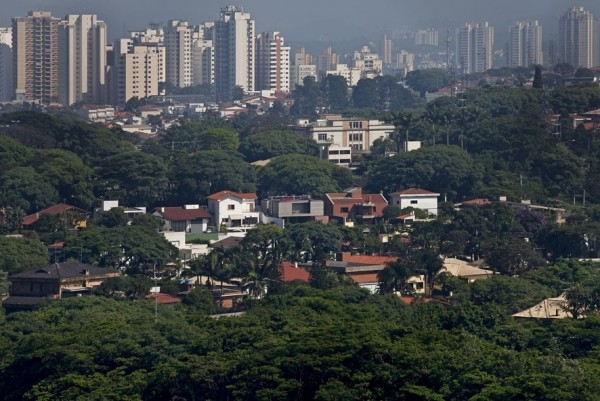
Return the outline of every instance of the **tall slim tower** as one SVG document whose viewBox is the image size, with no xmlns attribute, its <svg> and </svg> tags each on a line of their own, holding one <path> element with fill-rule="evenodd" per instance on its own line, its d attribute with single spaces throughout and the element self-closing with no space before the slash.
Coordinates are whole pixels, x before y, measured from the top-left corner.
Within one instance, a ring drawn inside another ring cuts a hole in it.
<svg viewBox="0 0 600 401">
<path fill-rule="evenodd" d="M 12 28 L 8 27 L 0 27 L 0 101 L 10 101 L 14 96 L 12 47 Z"/>
<path fill-rule="evenodd" d="M 384 64 L 391 64 L 392 62 L 392 49 L 393 45 L 392 40 L 387 37 L 388 36 L 384 34 L 381 44 L 381 56 Z"/>
<path fill-rule="evenodd" d="M 166 55 L 166 78 L 167 82 L 177 87 L 186 87 L 193 85 L 192 63 L 193 59 L 192 54 L 192 43 L 193 27 L 189 26 L 187 21 L 170 20 L 164 30 L 164 44 Z"/>
<path fill-rule="evenodd" d="M 528 67 L 532 65 L 539 65 L 543 64 L 542 42 L 542 28 L 537 21 L 517 21 L 511 27 L 509 32 L 508 53 L 508 67 Z"/>
<path fill-rule="evenodd" d="M 105 23 L 98 19 L 96 15 L 67 15 L 59 26 L 59 100 L 62 104 L 69 105 L 77 102 L 96 103 L 104 103 L 106 99 L 106 74 L 107 62 L 106 57 L 107 35 L 107 28 Z"/>
<path fill-rule="evenodd" d="M 290 90 L 290 47 L 284 45 L 284 37 L 278 32 L 266 32 L 258 35 L 256 41 L 256 90 L 272 90 L 278 93 L 288 93 Z"/>
<path fill-rule="evenodd" d="M 255 21 L 251 19 L 250 13 L 245 13 L 241 7 L 231 5 L 221 8 L 221 19 L 215 22 L 213 43 L 214 47 L 215 75 L 215 93 L 217 101 L 226 101 L 232 98 L 234 87 L 239 86 L 246 91 L 255 91 Z"/>
<path fill-rule="evenodd" d="M 593 66 L 594 62 L 593 55 L 594 43 L 594 19 L 591 12 L 582 7 L 573 7 L 559 18 L 558 51 L 559 61 L 573 65 L 576 68 L 580 67 L 589 68 Z"/>
<path fill-rule="evenodd" d="M 462 69 L 466 73 L 483 72 L 492 67 L 493 57 L 494 27 L 489 26 L 488 21 L 480 24 L 467 23 L 464 27 L 459 28 L 456 33 L 456 62 Z"/>
<path fill-rule="evenodd" d="M 13 29 L 13 68 L 15 92 L 17 100 L 39 101 L 43 103 L 49 103 L 58 99 L 59 64 L 58 53 L 58 27 L 61 19 L 53 17 L 50 12 L 40 11 L 33 11 L 28 13 L 28 17 L 16 17 L 12 19 Z"/>
</svg>

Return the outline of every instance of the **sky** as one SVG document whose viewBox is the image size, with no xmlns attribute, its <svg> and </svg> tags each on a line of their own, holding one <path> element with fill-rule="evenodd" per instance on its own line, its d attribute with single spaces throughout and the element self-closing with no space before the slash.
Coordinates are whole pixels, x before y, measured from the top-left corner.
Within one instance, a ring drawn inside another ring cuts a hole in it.
<svg viewBox="0 0 600 401">
<path fill-rule="evenodd" d="M 9 26 L 12 16 L 25 16 L 29 10 L 48 10 L 58 17 L 63 17 L 67 14 L 96 14 L 107 23 L 110 40 L 126 36 L 128 31 L 141 30 L 152 22 L 165 22 L 171 19 L 180 19 L 195 24 L 218 19 L 220 7 L 227 4 L 240 4 L 256 21 L 256 31 L 280 31 L 286 39 L 293 41 L 339 41 L 345 38 L 369 37 L 378 38 L 382 33 L 404 25 L 413 28 L 435 27 L 439 29 L 454 28 L 468 21 L 480 22 L 487 21 L 496 29 L 497 35 L 508 31 L 509 24 L 516 19 L 539 19 L 546 33 L 551 35 L 556 33 L 558 17 L 573 5 L 585 7 L 600 18 L 600 0 L 578 0 L 577 4 L 569 0 L 419 0 L 414 1 L 398 0 L 236 0 L 231 1 L 215 0 L 1 0 L 0 13 L 0 26 Z"/>
</svg>

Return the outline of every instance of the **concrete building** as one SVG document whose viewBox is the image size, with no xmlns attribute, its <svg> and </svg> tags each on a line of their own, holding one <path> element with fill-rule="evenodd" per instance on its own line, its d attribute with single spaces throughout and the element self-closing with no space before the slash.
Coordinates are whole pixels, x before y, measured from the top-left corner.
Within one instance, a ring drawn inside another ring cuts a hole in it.
<svg viewBox="0 0 600 401">
<path fill-rule="evenodd" d="M 230 6 L 221 8 L 221 19 L 215 22 L 214 31 L 215 71 L 215 93 L 217 101 L 231 101 L 234 89 L 237 85 L 247 92 L 255 91 L 255 21 L 251 18 L 250 13 L 244 12 L 240 6 Z"/>
<path fill-rule="evenodd" d="M 320 150 L 319 155 L 321 160 L 325 160 L 333 163 L 341 167 L 350 168 L 352 163 L 352 148 L 349 146 L 343 147 L 331 144 L 320 144 Z"/>
<path fill-rule="evenodd" d="M 283 36 L 278 32 L 265 32 L 258 35 L 256 39 L 256 81 L 255 90 L 270 90 L 276 93 L 290 93 L 290 46 L 285 46 Z"/>
<path fill-rule="evenodd" d="M 467 23 L 456 31 L 456 61 L 464 73 L 484 72 L 492 67 L 493 58 L 494 28 L 490 26 L 487 21 L 480 24 Z"/>
<path fill-rule="evenodd" d="M 159 95 L 160 74 L 161 70 L 160 65 L 165 56 L 165 49 L 161 46 L 151 44 L 147 46 L 132 46 L 130 39 L 122 39 L 113 45 L 114 59 L 114 65 L 110 68 L 111 91 L 111 95 L 110 99 L 112 104 L 123 104 L 133 97 L 141 98 Z"/>
<path fill-rule="evenodd" d="M 438 204 L 437 200 L 440 194 L 422 189 L 414 188 L 409 188 L 404 190 L 396 192 L 390 194 L 391 200 L 390 205 L 396 206 L 402 209 L 410 207 L 423 210 L 429 214 L 436 215 L 439 213 L 437 208 Z"/>
<path fill-rule="evenodd" d="M 206 232 L 208 228 L 208 225 L 212 218 L 211 214 L 203 207 L 191 204 L 180 207 L 158 207 L 152 214 L 163 221 L 163 231 L 167 231 L 191 233 L 199 233 Z"/>
<path fill-rule="evenodd" d="M 396 57 L 396 68 L 403 71 L 405 76 L 409 72 L 414 71 L 414 54 L 409 53 L 405 50 L 401 50 Z"/>
<path fill-rule="evenodd" d="M 67 15 L 59 26 L 59 80 L 58 101 L 65 105 L 70 105 L 77 102 L 92 103 L 104 103 L 106 99 L 106 77 L 107 61 L 106 57 L 107 35 L 107 28 L 105 23 L 98 19 L 96 15 Z"/>
<path fill-rule="evenodd" d="M 429 28 L 425 30 L 417 30 L 415 33 L 415 45 L 423 45 L 438 46 L 439 42 L 438 37 L 439 36 L 438 31 L 432 28 Z"/>
<path fill-rule="evenodd" d="M 304 48 L 302 47 L 294 54 L 293 61 L 290 71 L 290 90 L 294 90 L 294 85 L 302 85 L 305 78 L 309 76 L 314 77 L 316 81 L 318 79 L 317 66 L 313 63 L 313 59 L 312 55 L 308 54 Z"/>
<path fill-rule="evenodd" d="M 559 62 L 569 63 L 576 68 L 582 67 L 587 68 L 592 67 L 594 62 L 593 53 L 594 46 L 593 42 L 594 26 L 594 19 L 591 12 L 582 7 L 573 7 L 559 18 L 558 49 Z"/>
<path fill-rule="evenodd" d="M 166 82 L 176 87 L 184 88 L 193 84 L 192 68 L 192 43 L 193 27 L 188 25 L 187 21 L 169 20 L 164 29 L 164 39 L 166 70 Z"/>
<path fill-rule="evenodd" d="M 215 56 L 213 39 L 214 31 L 214 22 L 207 22 L 197 27 L 197 29 L 194 33 L 192 45 L 192 64 L 193 84 L 197 85 L 201 84 L 210 85 L 214 84 L 215 74 Z"/>
<path fill-rule="evenodd" d="M 12 27 L 0 27 L 0 102 L 6 102 L 12 100 L 14 96 L 13 71 L 12 33 Z"/>
<path fill-rule="evenodd" d="M 538 21 L 517 21 L 511 26 L 509 31 L 508 52 L 508 67 L 512 68 L 519 67 L 529 67 L 533 65 L 541 65 L 544 63 L 542 49 L 542 28 Z"/>
<path fill-rule="evenodd" d="M 329 72 L 331 70 L 335 69 L 335 66 L 339 64 L 339 55 L 333 52 L 332 47 L 327 47 L 329 48 L 324 49 L 323 53 L 318 56 L 316 66 L 317 64 L 317 71 L 320 79 L 325 77 Z"/>
<path fill-rule="evenodd" d="M 324 76 L 331 75 L 336 75 L 341 76 L 345 78 L 348 86 L 356 86 L 358 82 L 362 77 L 363 73 L 363 70 L 359 68 L 353 68 L 355 67 L 350 68 L 347 64 L 336 64 L 332 70 L 328 70 Z"/>
<path fill-rule="evenodd" d="M 381 57 L 384 64 L 391 64 L 392 62 L 392 54 L 393 44 L 391 39 L 385 34 L 384 35 L 381 42 L 380 51 Z"/>
<path fill-rule="evenodd" d="M 382 75 L 383 67 L 383 61 L 378 54 L 371 52 L 368 46 L 363 46 L 360 51 L 355 51 L 353 55 L 353 62 L 354 68 L 361 70 L 361 78 L 366 78 L 370 79 Z"/>
<path fill-rule="evenodd" d="M 303 195 L 299 196 L 286 196 L 272 197 L 261 201 L 261 210 L 265 215 L 283 220 L 285 224 L 290 223 L 298 223 L 310 221 L 320 221 L 327 223 L 328 220 L 324 212 L 324 204 L 322 200 L 317 199 L 313 199 L 308 195 Z"/>
<path fill-rule="evenodd" d="M 12 29 L 13 69 L 16 100 L 38 101 L 44 103 L 49 103 L 58 100 L 59 64 L 59 45 L 58 36 L 60 19 L 53 17 L 50 12 L 42 11 L 30 11 L 27 17 L 15 17 L 12 21 Z"/>
<path fill-rule="evenodd" d="M 394 125 L 378 120 L 368 120 L 353 118 L 344 118 L 340 115 L 325 115 L 324 117 L 313 122 L 306 120 L 298 120 L 296 125 L 289 127 L 299 134 L 311 139 L 322 145 L 334 145 L 341 148 L 350 147 L 353 152 L 369 151 L 376 139 L 383 138 L 389 138 L 389 136 L 395 129 Z"/>
</svg>

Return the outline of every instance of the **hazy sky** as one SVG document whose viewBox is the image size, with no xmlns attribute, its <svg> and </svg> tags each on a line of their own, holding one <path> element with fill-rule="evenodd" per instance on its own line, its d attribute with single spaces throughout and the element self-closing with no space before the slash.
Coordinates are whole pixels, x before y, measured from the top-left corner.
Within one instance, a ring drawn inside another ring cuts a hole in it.
<svg viewBox="0 0 600 401">
<path fill-rule="evenodd" d="M 30 10 L 48 10 L 58 17 L 63 17 L 68 13 L 94 13 L 107 22 L 110 39 L 125 35 L 128 31 L 143 29 L 149 22 L 165 22 L 170 19 L 182 19 L 194 24 L 218 18 L 220 7 L 227 4 L 241 4 L 257 22 L 257 31 L 278 30 L 289 40 L 296 41 L 321 40 L 335 40 L 378 35 L 386 29 L 390 30 L 401 25 L 408 25 L 414 28 L 433 26 L 440 28 L 453 28 L 467 21 L 488 21 L 495 27 L 497 35 L 506 32 L 511 21 L 518 19 L 540 19 L 546 33 L 553 34 L 556 30 L 558 17 L 573 5 L 584 6 L 600 17 L 600 0 L 580 0 L 576 3 L 562 0 L 351 0 L 245 0 L 232 1 L 212 0 L 0 0 L 0 26 L 8 26 L 12 16 L 24 16 Z"/>
</svg>

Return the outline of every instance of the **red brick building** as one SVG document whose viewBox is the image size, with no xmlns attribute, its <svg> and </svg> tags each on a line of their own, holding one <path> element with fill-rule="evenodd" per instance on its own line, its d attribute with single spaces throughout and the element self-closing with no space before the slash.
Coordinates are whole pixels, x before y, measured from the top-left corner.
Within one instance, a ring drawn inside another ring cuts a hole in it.
<svg viewBox="0 0 600 401">
<path fill-rule="evenodd" d="M 342 193 L 326 193 L 324 199 L 324 206 L 325 214 L 331 219 L 336 219 L 344 224 L 348 221 L 354 221 L 361 224 L 373 224 L 377 219 L 382 217 L 382 211 L 389 203 L 382 194 L 363 194 L 362 189 L 357 187 L 348 189 Z"/>
</svg>

